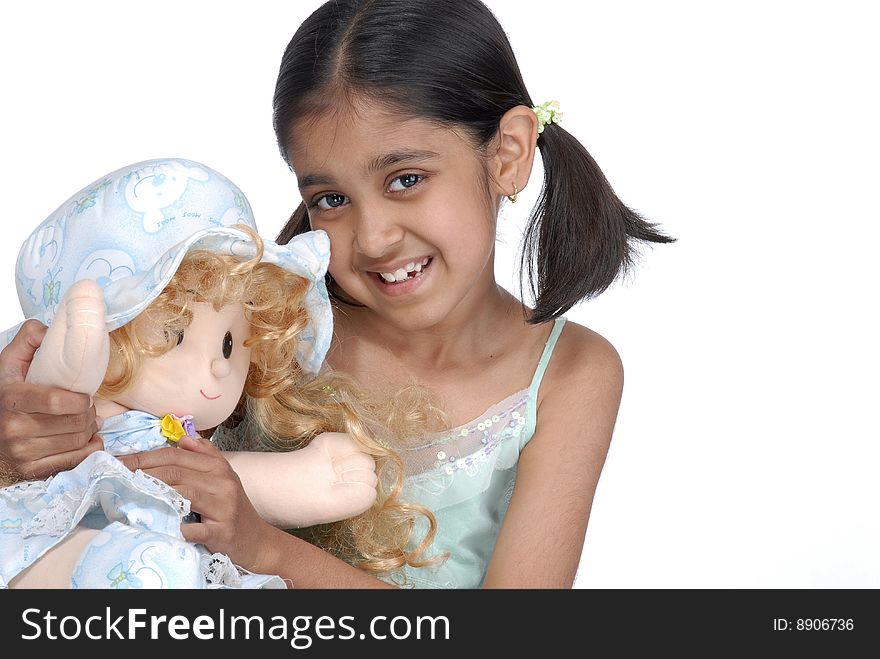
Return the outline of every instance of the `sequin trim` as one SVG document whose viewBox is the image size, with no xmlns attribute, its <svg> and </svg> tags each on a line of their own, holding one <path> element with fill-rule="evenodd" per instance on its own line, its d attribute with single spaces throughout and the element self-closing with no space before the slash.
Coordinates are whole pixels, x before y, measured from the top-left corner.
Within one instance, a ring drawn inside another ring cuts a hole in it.
<svg viewBox="0 0 880 659">
<path fill-rule="evenodd" d="M 509 398 L 511 403 L 500 409 L 490 409 L 488 413 L 463 426 L 432 436 L 428 442 L 411 448 L 406 451 L 409 465 L 421 464 L 424 468 L 411 470 L 411 477 L 420 480 L 432 477 L 438 471 L 452 477 L 458 470 L 475 474 L 477 465 L 488 461 L 496 448 L 504 442 L 520 436 L 525 428 L 528 391 L 524 390 Z"/>
</svg>

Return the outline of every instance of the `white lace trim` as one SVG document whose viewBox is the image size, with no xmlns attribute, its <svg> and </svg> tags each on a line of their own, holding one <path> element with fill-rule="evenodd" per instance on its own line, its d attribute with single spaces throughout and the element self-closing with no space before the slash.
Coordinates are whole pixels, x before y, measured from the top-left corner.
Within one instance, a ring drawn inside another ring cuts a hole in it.
<svg viewBox="0 0 880 659">
<path fill-rule="evenodd" d="M 228 586 L 237 587 L 241 585 L 241 573 L 228 556 L 220 553 L 215 553 L 211 554 L 206 554 L 201 557 L 201 568 L 205 579 L 209 586 Z"/>
<path fill-rule="evenodd" d="M 169 504 L 182 516 L 190 512 L 190 502 L 167 484 L 139 470 L 132 472 L 114 458 L 100 460 L 88 475 L 88 481 L 81 487 L 75 487 L 58 492 L 51 486 L 56 477 L 41 481 L 35 481 L 5 488 L 5 494 L 9 495 L 9 500 L 17 502 L 34 501 L 41 498 L 47 500 L 43 507 L 22 528 L 22 538 L 45 534 L 54 537 L 67 534 L 96 503 L 100 503 L 103 494 L 114 494 L 109 490 L 102 489 L 102 482 L 109 479 L 128 481 L 134 489 Z"/>
</svg>

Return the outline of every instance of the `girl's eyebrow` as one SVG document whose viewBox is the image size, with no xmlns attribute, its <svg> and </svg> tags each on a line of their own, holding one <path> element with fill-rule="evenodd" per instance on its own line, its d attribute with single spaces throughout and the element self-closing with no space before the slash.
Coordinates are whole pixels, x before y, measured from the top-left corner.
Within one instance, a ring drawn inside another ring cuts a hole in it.
<svg viewBox="0 0 880 659">
<path fill-rule="evenodd" d="M 375 173 L 394 165 L 406 162 L 421 161 L 438 157 L 439 153 L 425 150 L 415 150 L 411 151 L 397 151 L 375 157 L 368 165 L 368 173 Z"/>
<path fill-rule="evenodd" d="M 424 150 L 416 150 L 412 151 L 397 151 L 377 156 L 371 160 L 366 170 L 372 174 L 397 164 L 428 160 L 440 156 L 436 152 Z M 325 174 L 308 174 L 298 178 L 298 186 L 300 190 L 317 185 L 331 185 L 335 182 L 333 178 Z"/>
<path fill-rule="evenodd" d="M 302 177 L 298 177 L 298 186 L 300 190 L 317 185 L 330 185 L 334 183 L 334 180 L 328 176 L 320 174 L 310 174 Z"/>
</svg>

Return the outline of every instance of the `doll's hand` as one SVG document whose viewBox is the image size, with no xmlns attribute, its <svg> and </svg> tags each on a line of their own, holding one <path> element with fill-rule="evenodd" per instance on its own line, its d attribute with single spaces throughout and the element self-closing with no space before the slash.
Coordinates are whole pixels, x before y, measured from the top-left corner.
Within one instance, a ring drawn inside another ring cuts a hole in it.
<svg viewBox="0 0 880 659">
<path fill-rule="evenodd" d="M 221 552 L 230 556 L 234 562 L 246 568 L 259 563 L 263 546 L 261 534 L 272 533 L 273 529 L 260 518 L 244 491 L 240 479 L 220 451 L 207 440 L 183 436 L 179 443 L 180 448 L 166 448 L 119 457 L 130 470 L 140 469 L 170 485 L 191 502 L 191 510 L 200 513 L 201 522 L 182 524 L 181 531 L 187 541 L 205 545 L 211 552 Z"/>
<path fill-rule="evenodd" d="M 0 485 L 23 479 L 43 478 L 75 466 L 92 453 L 103 448 L 94 409 L 88 395 L 25 382 L 25 376 L 46 331 L 45 325 L 33 320 L 24 323 L 12 341 L 0 353 L 0 473 Z"/>
<path fill-rule="evenodd" d="M 105 323 L 105 307 L 102 288 L 92 279 L 79 280 L 63 295 L 55 316 L 37 352 L 27 373 L 26 382 L 57 387 L 91 395 L 96 392 L 104 378 L 109 361 L 109 336 Z"/>
<path fill-rule="evenodd" d="M 306 479 L 310 487 L 313 519 L 308 525 L 350 518 L 367 510 L 376 501 L 378 480 L 375 470 L 375 460 L 363 451 L 347 433 L 326 432 L 315 437 L 308 446 L 295 452 L 309 454 L 309 464 L 303 466 L 296 476 Z"/>
<path fill-rule="evenodd" d="M 240 477 L 248 496 L 263 519 L 280 528 L 298 528 L 350 518 L 367 510 L 376 501 L 378 481 L 373 458 L 362 451 L 349 435 L 342 433 L 321 433 L 304 448 L 282 453 L 256 452 L 232 452 L 224 454 Z"/>
</svg>

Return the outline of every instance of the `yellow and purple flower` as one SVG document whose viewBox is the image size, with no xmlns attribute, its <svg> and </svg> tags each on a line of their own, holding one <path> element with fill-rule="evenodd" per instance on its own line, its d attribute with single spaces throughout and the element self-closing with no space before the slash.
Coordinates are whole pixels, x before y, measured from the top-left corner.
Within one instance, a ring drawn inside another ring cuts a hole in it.
<svg viewBox="0 0 880 659">
<path fill-rule="evenodd" d="M 177 443 L 183 435 L 194 437 L 196 433 L 192 420 L 192 415 L 186 415 L 179 417 L 173 414 L 166 414 L 161 420 L 161 434 L 167 438 L 170 442 Z"/>
</svg>

